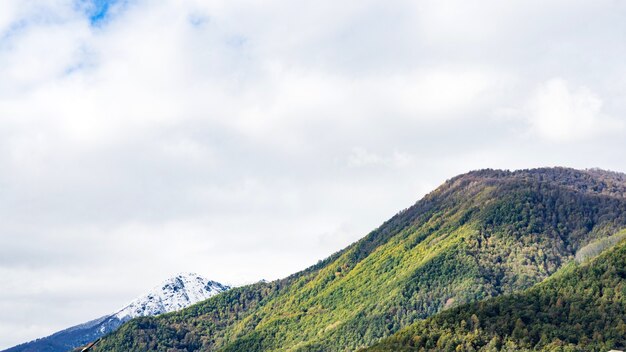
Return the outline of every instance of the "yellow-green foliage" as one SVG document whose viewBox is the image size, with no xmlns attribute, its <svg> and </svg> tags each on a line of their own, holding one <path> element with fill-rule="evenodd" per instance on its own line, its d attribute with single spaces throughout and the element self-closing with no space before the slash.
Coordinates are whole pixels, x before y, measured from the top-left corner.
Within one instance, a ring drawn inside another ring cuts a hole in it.
<svg viewBox="0 0 626 352">
<path fill-rule="evenodd" d="M 400 351 L 539 351 L 607 351 L 615 348 L 622 350 L 626 345 L 626 243 L 622 241 L 612 249 L 608 249 L 600 256 L 580 264 L 572 263 L 549 279 L 524 292 L 466 305 L 438 314 L 424 321 L 419 322 L 369 348 L 365 352 Z"/>
<path fill-rule="evenodd" d="M 603 252 L 603 251 L 612 247 L 621 241 L 626 237 L 626 230 L 623 230 L 611 236 L 598 239 L 579 249 L 576 255 L 576 260 L 579 262 L 583 262 L 583 261 L 596 256 Z"/>
</svg>

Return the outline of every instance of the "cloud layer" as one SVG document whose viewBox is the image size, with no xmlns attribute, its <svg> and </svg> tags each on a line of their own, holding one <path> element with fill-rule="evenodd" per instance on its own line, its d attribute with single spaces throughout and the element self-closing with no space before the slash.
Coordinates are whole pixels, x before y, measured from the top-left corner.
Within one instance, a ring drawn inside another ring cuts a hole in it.
<svg viewBox="0 0 626 352">
<path fill-rule="evenodd" d="M 195 271 L 230 285 L 281 277 L 312 264 L 357 239 L 449 177 L 477 168 L 517 168 L 555 165 L 605 168 L 626 172 L 625 96 L 626 92 L 626 47 L 618 33 L 624 33 L 626 4 L 612 1 L 467 1 L 306 1 L 97 0 L 9 0 L 0 2 L 0 280 L 6 285 L 0 296 L 0 349 L 110 312 L 177 271 Z"/>
</svg>

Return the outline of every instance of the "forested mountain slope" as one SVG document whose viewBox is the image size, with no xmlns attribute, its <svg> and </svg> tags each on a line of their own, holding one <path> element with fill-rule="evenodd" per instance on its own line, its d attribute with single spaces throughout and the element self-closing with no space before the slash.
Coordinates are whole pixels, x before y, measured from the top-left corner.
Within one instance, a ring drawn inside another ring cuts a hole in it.
<svg viewBox="0 0 626 352">
<path fill-rule="evenodd" d="M 236 288 L 180 312 L 155 318 L 139 318 L 128 323 L 97 346 L 96 351 L 345 351 L 367 346 L 445 308 L 526 289 L 545 279 L 573 259 L 578 249 L 592 241 L 607 237 L 626 225 L 626 176 L 618 173 L 552 168 L 511 172 L 488 170 L 476 171 L 453 178 L 412 206 L 396 215 L 361 240 L 312 267 L 285 279 Z"/>
<path fill-rule="evenodd" d="M 424 321 L 419 322 L 370 348 L 367 352 L 390 351 L 515 351 L 533 350 L 556 351 L 608 351 L 613 349 L 623 350 L 626 346 L 626 242 L 622 242 L 597 258 L 589 260 L 580 265 L 572 263 L 549 279 L 524 292 L 500 297 L 466 305 L 442 312 Z"/>
</svg>

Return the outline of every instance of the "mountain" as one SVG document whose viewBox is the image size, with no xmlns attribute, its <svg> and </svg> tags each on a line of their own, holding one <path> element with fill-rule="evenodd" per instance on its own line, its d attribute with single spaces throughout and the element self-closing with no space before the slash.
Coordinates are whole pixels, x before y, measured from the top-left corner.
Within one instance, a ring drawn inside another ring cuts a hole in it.
<svg viewBox="0 0 626 352">
<path fill-rule="evenodd" d="M 393 351 L 528 351 L 532 350 L 555 351 L 608 351 L 613 349 L 624 350 L 626 346 L 626 242 L 622 241 L 615 248 L 609 249 L 599 257 L 579 264 L 573 262 L 549 279 L 524 292 L 500 297 L 466 305 L 442 312 L 424 321 L 419 322 L 366 350 L 368 352 Z M 626 238 L 626 230 L 618 238 Z"/>
<path fill-rule="evenodd" d="M 187 307 L 193 304 L 207 299 L 230 288 L 229 287 L 207 279 L 196 274 L 191 273 L 187 274 L 181 274 L 168 280 L 145 295 L 136 299 L 127 306 L 113 315 L 117 319 L 124 322 L 136 317 L 149 316 L 154 316 L 182 309 Z"/>
<path fill-rule="evenodd" d="M 284 279 L 236 288 L 179 312 L 158 317 L 145 317 L 131 320 L 96 346 L 95 351 L 344 351 L 368 346 L 414 323 L 446 309 L 527 289 L 551 276 L 573 260 L 580 249 L 607 238 L 626 226 L 626 175 L 599 170 L 575 170 L 561 167 L 517 171 L 483 170 L 471 172 L 451 179 L 409 208 L 402 211 L 360 240 L 311 267 Z"/>
<path fill-rule="evenodd" d="M 134 318 L 145 316 L 153 316 L 182 309 L 195 303 L 209 298 L 230 288 L 192 273 L 178 275 L 162 283 L 143 296 L 136 299 L 116 313 L 72 327 L 43 338 L 7 349 L 3 352 L 64 352 L 96 340 L 101 337 L 116 330 L 124 323 Z"/>
</svg>

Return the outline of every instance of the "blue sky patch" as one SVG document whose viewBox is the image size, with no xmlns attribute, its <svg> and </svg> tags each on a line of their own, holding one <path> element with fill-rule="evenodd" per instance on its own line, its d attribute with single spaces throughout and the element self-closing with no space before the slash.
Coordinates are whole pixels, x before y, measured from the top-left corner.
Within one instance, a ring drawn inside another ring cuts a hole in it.
<svg viewBox="0 0 626 352">
<path fill-rule="evenodd" d="M 87 0 L 88 10 L 88 14 L 91 24 L 97 24 L 103 21 L 108 17 L 110 8 L 114 5 L 120 1 L 118 0 Z"/>
</svg>

